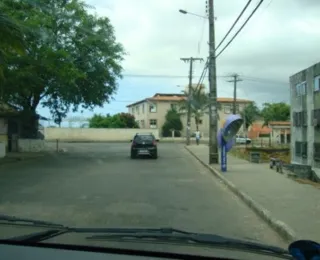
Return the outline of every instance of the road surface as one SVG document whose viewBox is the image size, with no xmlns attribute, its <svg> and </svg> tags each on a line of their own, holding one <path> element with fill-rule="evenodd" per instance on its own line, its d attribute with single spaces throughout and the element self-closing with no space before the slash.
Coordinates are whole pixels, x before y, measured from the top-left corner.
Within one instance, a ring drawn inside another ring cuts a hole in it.
<svg viewBox="0 0 320 260">
<path fill-rule="evenodd" d="M 276 245 L 284 245 L 276 233 L 271 229 L 225 187 L 206 169 L 188 153 L 181 144 L 159 143 L 159 160 L 147 159 L 140 159 L 130 160 L 129 155 L 130 143 L 78 143 L 76 144 L 62 144 L 61 147 L 67 148 L 68 152 L 45 157 L 36 161 L 22 162 L 0 166 L 0 213 L 10 214 L 18 216 L 52 221 L 74 226 L 99 227 L 172 227 L 197 232 L 215 233 L 221 235 L 241 238 L 252 239 Z"/>
</svg>

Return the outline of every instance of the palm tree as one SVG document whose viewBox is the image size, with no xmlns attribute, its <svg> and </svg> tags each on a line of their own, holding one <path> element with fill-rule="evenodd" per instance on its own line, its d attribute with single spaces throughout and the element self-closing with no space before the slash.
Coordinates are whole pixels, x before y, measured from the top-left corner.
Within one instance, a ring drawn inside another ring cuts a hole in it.
<svg viewBox="0 0 320 260">
<path fill-rule="evenodd" d="M 206 114 L 209 114 L 209 110 L 210 102 L 209 94 L 204 92 L 204 85 L 199 85 L 191 88 L 190 98 L 189 99 L 187 98 L 180 102 L 180 106 L 179 111 L 184 114 L 186 113 L 189 104 L 190 102 L 191 110 L 191 117 L 193 117 L 195 121 L 196 128 L 197 132 L 199 129 L 199 125 L 203 116 Z M 221 104 L 217 103 L 217 110 L 220 110 L 220 105 Z M 190 96 L 189 95 L 185 90 L 184 93 L 188 98 Z M 217 112 L 218 119 L 219 121 L 219 115 Z"/>
</svg>

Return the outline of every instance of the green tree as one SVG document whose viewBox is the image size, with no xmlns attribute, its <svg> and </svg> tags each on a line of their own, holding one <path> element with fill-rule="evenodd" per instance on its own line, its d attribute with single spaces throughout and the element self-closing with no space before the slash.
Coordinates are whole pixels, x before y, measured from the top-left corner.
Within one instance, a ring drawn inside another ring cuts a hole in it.
<svg viewBox="0 0 320 260">
<path fill-rule="evenodd" d="M 95 114 L 89 121 L 89 127 L 92 128 L 140 128 L 135 120 L 134 116 L 128 113 L 119 113 L 112 116 L 108 113 L 106 116 Z"/>
<path fill-rule="evenodd" d="M 162 135 L 163 137 L 167 137 L 172 136 L 172 132 L 174 129 L 174 133 L 176 137 L 180 137 L 181 135 L 181 131 L 183 127 L 183 125 L 180 118 L 180 115 L 176 109 L 172 108 L 173 109 L 168 110 L 165 117 L 165 122 L 163 126 L 162 127 Z"/>
<path fill-rule="evenodd" d="M 252 102 L 248 104 L 241 113 L 242 118 L 244 118 L 246 123 L 246 129 L 248 129 L 250 125 L 252 125 L 254 121 L 256 121 L 260 116 L 260 111 L 255 102 Z"/>
<path fill-rule="evenodd" d="M 287 104 L 283 102 L 279 102 L 281 103 L 264 103 L 261 111 L 261 115 L 264 119 L 264 125 L 269 125 L 267 124 L 271 121 L 286 121 L 290 120 L 290 105 Z"/>
<path fill-rule="evenodd" d="M 26 55 L 18 56 L 14 55 L 8 56 L 8 66 L 4 71 L 5 81 L 3 86 L 6 102 L 17 105 L 24 113 L 25 123 L 29 122 L 33 125 L 32 120 L 39 105 L 49 108 L 56 123 L 60 123 L 62 119 L 70 110 L 76 111 L 81 107 L 85 109 L 91 109 L 96 106 L 100 106 L 109 101 L 117 88 L 117 79 L 121 77 L 122 68 L 120 64 L 125 54 L 122 45 L 117 42 L 114 34 L 114 30 L 108 18 L 88 13 L 88 6 L 79 0 L 45 0 L 32 2 L 19 0 L 2 0 L 5 13 L 15 18 L 20 23 L 24 22 L 24 31 L 25 39 L 28 45 Z M 32 136 L 33 132 L 27 134 Z"/>
<path fill-rule="evenodd" d="M 199 85 L 196 87 L 191 88 L 190 99 L 188 98 L 189 96 L 187 92 L 183 93 L 186 95 L 186 99 L 184 100 L 180 103 L 180 107 L 179 109 L 180 113 L 187 114 L 188 106 L 190 103 L 191 111 L 191 116 L 194 118 L 196 126 L 196 130 L 199 130 L 199 125 L 204 115 L 209 113 L 209 109 L 210 101 L 209 95 L 204 91 L 204 85 Z M 217 110 L 218 110 L 222 109 L 219 103 L 217 103 Z M 219 115 L 217 112 L 217 114 L 219 120 Z"/>
<path fill-rule="evenodd" d="M 0 40 L 1 38 L 0 45 L 0 79 L 3 80 L 3 70 L 6 65 L 6 62 L 7 56 L 9 52 L 13 52 L 21 54 L 24 53 L 25 49 L 25 43 L 23 38 L 23 34 L 21 29 L 17 22 L 15 21 L 1 10 L 0 11 Z M 0 3 L 0 7 L 2 10 L 2 6 Z"/>
</svg>

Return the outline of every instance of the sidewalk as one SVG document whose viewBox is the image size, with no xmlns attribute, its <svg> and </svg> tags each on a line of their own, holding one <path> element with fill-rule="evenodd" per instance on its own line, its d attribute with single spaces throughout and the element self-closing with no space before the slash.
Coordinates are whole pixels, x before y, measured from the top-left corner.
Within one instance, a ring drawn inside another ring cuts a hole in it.
<svg viewBox="0 0 320 260">
<path fill-rule="evenodd" d="M 253 164 L 247 161 L 234 157 L 229 154 L 227 159 L 228 169 L 226 173 L 220 173 L 220 165 L 214 165 L 210 166 L 218 173 L 214 175 L 222 177 L 229 188 L 239 196 L 253 209 L 276 229 L 281 235 L 286 236 L 290 241 L 290 236 L 286 235 L 286 231 L 293 232 L 294 237 L 300 239 L 310 239 L 320 242 L 320 190 L 310 185 L 302 184 L 296 182 L 283 175 L 278 173 L 274 170 L 269 169 L 269 164 Z M 192 145 L 186 148 L 204 164 L 208 164 L 208 145 Z M 284 226 L 280 221 L 286 224 Z"/>
</svg>

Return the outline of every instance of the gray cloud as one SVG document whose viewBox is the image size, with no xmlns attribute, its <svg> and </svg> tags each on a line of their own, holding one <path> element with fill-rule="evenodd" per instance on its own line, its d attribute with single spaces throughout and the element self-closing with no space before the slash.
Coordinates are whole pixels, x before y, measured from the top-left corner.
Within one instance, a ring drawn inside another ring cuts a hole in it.
<svg viewBox="0 0 320 260">
<path fill-rule="evenodd" d="M 259 103 L 268 102 L 289 101 L 289 91 L 288 82 L 289 76 L 315 63 L 320 59 L 318 51 L 320 19 L 318 15 L 320 0 L 282 0 L 280 1 L 266 1 L 234 41 L 217 60 L 217 72 L 220 77 L 236 72 L 243 76 L 243 82 L 239 83 L 238 96 L 254 100 Z M 208 25 L 203 19 L 190 15 L 179 14 L 178 10 L 182 9 L 205 16 L 205 1 L 191 0 L 134 0 L 112 0 L 108 1 L 92 0 L 86 0 L 86 2 L 96 7 L 96 12 L 109 17 L 115 27 L 117 39 L 122 42 L 129 53 L 123 65 L 127 73 L 185 75 L 188 70 L 188 65 L 181 62 L 179 57 L 199 56 L 206 59 L 208 53 Z M 215 1 L 216 21 L 216 38 L 217 44 L 229 28 L 248 0 L 238 0 L 236 1 Z M 227 82 L 225 78 L 218 78 L 218 92 L 220 96 L 232 96 L 232 84 Z M 175 91 L 175 85 L 187 85 L 187 78 L 183 79 L 168 79 L 166 85 L 162 90 Z M 258 1 L 254 2 L 235 30 L 238 29 Z M 204 64 L 196 64 L 194 74 L 200 75 Z M 149 86 L 155 85 L 156 78 L 140 79 L 149 82 Z M 154 90 L 159 93 L 159 88 Z M 200 52 L 198 49 L 200 41 Z"/>
</svg>

